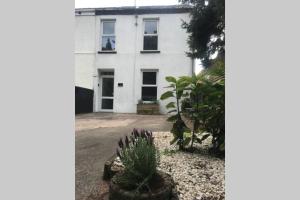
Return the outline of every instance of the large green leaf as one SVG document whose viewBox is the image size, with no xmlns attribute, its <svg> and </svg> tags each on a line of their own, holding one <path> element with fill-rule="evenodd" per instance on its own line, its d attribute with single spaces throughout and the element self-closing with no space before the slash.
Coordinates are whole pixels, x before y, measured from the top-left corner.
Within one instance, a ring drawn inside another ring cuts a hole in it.
<svg viewBox="0 0 300 200">
<path fill-rule="evenodd" d="M 191 139 L 191 137 L 187 137 L 189 138 L 185 138 L 183 142 L 183 145 L 186 146 L 190 143 Z"/>
<path fill-rule="evenodd" d="M 180 79 L 179 78 L 180 81 L 189 82 L 189 83 L 192 82 L 193 77 L 187 76 L 183 76 L 179 77 Z"/>
<path fill-rule="evenodd" d="M 174 88 L 175 89 L 176 88 L 176 84 L 172 83 L 168 86 L 164 87 L 165 88 Z"/>
<path fill-rule="evenodd" d="M 175 103 L 176 102 L 171 102 L 167 104 L 166 107 L 168 109 L 172 108 L 176 108 Z"/>
<path fill-rule="evenodd" d="M 174 115 L 169 117 L 168 116 L 167 121 L 172 122 L 176 121 L 178 117 L 177 115 Z"/>
<path fill-rule="evenodd" d="M 177 79 L 171 76 L 167 76 L 165 79 L 169 82 L 175 83 L 175 85 L 177 81 L 175 80 Z"/>
<path fill-rule="evenodd" d="M 186 130 L 183 134 L 184 139 L 187 138 L 191 137 L 192 135 L 192 134 L 191 130 Z"/>
<path fill-rule="evenodd" d="M 167 98 L 174 97 L 173 92 L 172 91 L 168 91 L 164 93 L 163 93 L 160 98 L 162 100 L 169 99 Z"/>
</svg>

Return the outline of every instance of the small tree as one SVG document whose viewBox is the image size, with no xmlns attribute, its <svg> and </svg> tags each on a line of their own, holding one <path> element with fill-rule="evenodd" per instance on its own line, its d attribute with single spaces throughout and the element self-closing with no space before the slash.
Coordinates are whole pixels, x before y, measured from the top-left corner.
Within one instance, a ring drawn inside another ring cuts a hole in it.
<svg viewBox="0 0 300 200">
<path fill-rule="evenodd" d="M 171 84 L 166 88 L 170 88 L 170 90 L 162 94 L 160 99 L 162 100 L 171 99 L 173 100 L 166 105 L 166 107 L 169 111 L 168 113 L 172 114 L 167 120 L 174 123 L 173 124 L 171 131 L 173 134 L 174 138 L 171 142 L 171 144 L 174 144 L 175 142 L 179 145 L 179 149 L 182 150 L 184 149 L 184 145 L 183 136 L 184 133 L 187 129 L 187 127 L 182 119 L 181 115 L 180 106 L 180 101 L 184 94 L 183 95 L 184 90 L 187 85 L 187 83 L 179 79 L 174 78 L 174 77 L 169 76 L 165 79 Z"/>
<path fill-rule="evenodd" d="M 193 125 L 192 146 L 195 139 L 200 143 L 210 135 L 213 137 L 213 148 L 215 152 L 224 152 L 225 148 L 225 71 L 224 62 L 221 60 L 216 60 L 211 68 L 205 70 L 196 76 L 190 77 L 181 77 L 182 81 L 186 82 L 188 86 L 185 90 L 189 90 L 189 98 L 186 98 L 182 106 L 183 114 L 193 121 Z M 205 134 L 200 138 L 196 138 L 196 133 L 209 133 L 209 135 Z"/>
</svg>

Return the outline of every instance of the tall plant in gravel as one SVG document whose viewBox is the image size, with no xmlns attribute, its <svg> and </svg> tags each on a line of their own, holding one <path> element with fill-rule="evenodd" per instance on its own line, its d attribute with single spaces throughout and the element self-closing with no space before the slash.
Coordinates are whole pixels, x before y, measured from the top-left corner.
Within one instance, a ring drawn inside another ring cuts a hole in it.
<svg viewBox="0 0 300 200">
<path fill-rule="evenodd" d="M 186 82 L 171 76 L 169 76 L 165 79 L 171 84 L 165 88 L 169 88 L 170 90 L 162 94 L 160 98 L 162 100 L 170 100 L 170 101 L 166 106 L 166 107 L 169 111 L 167 112 L 172 115 L 167 119 L 168 121 L 173 122 L 173 125 L 171 131 L 173 134 L 174 138 L 171 142 L 171 144 L 175 144 L 179 145 L 179 149 L 182 150 L 184 149 L 184 132 L 188 129 L 181 116 L 180 104 L 181 98 L 185 96 L 184 91 L 185 87 L 188 86 Z"/>
<path fill-rule="evenodd" d="M 205 132 L 210 134 L 213 138 L 212 142 L 214 151 L 220 152 L 224 152 L 225 148 L 225 68 L 223 60 L 215 60 L 213 65 L 196 76 L 190 77 L 182 77 L 183 81 L 188 83 L 188 87 L 185 89 L 190 91 L 190 95 L 188 99 L 186 99 L 182 105 L 182 109 L 184 114 L 194 122 L 193 133 L 198 132 Z M 201 138 L 191 137 L 199 142 L 200 142 L 207 138 L 208 134 L 204 134 Z"/>
<path fill-rule="evenodd" d="M 157 167 L 159 163 L 159 154 L 154 145 L 153 140 L 152 132 L 144 130 L 139 131 L 135 128 L 129 138 L 126 136 L 124 142 L 121 138 L 118 144 L 120 146 L 117 150 L 117 154 L 124 166 L 124 172 L 119 176 L 117 176 L 117 180 L 119 184 L 128 189 L 134 189 L 138 192 L 141 190 L 150 190 L 149 184 L 151 180 L 155 175 L 157 171 Z"/>
<path fill-rule="evenodd" d="M 193 126 L 192 129 L 192 133 L 191 137 L 188 138 L 187 145 L 190 141 L 191 143 L 191 148 L 192 150 L 195 139 L 198 143 L 200 143 L 207 138 L 208 138 L 209 134 L 207 133 L 202 133 L 204 132 L 200 129 L 201 121 L 204 116 L 203 109 L 208 106 L 203 104 L 204 90 L 205 90 L 206 82 L 204 75 L 200 73 L 201 74 L 190 76 L 192 77 L 186 76 L 181 77 L 181 80 L 187 83 L 188 86 L 184 89 L 184 90 L 188 91 L 189 97 L 184 99 L 182 103 L 182 110 L 183 116 L 187 118 L 192 121 Z"/>
</svg>

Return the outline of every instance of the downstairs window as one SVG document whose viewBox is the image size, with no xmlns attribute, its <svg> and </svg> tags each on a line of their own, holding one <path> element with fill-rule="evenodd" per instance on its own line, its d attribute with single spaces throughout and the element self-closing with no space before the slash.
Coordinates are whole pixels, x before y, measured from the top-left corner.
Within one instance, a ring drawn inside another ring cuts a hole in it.
<svg viewBox="0 0 300 200">
<path fill-rule="evenodd" d="M 143 72 L 143 76 L 142 93 L 142 101 L 156 101 L 157 99 L 157 72 Z"/>
</svg>

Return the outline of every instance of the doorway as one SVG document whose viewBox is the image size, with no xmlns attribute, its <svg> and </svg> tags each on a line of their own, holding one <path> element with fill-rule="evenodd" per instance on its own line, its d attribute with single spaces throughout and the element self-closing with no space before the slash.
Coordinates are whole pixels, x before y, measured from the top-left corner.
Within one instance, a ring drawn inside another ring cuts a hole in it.
<svg viewBox="0 0 300 200">
<path fill-rule="evenodd" d="M 100 91 L 100 111 L 112 112 L 113 111 L 114 99 L 114 72 L 112 71 L 102 71 L 104 72 L 100 72 L 100 78 L 99 83 L 100 83 L 99 87 Z"/>
</svg>

